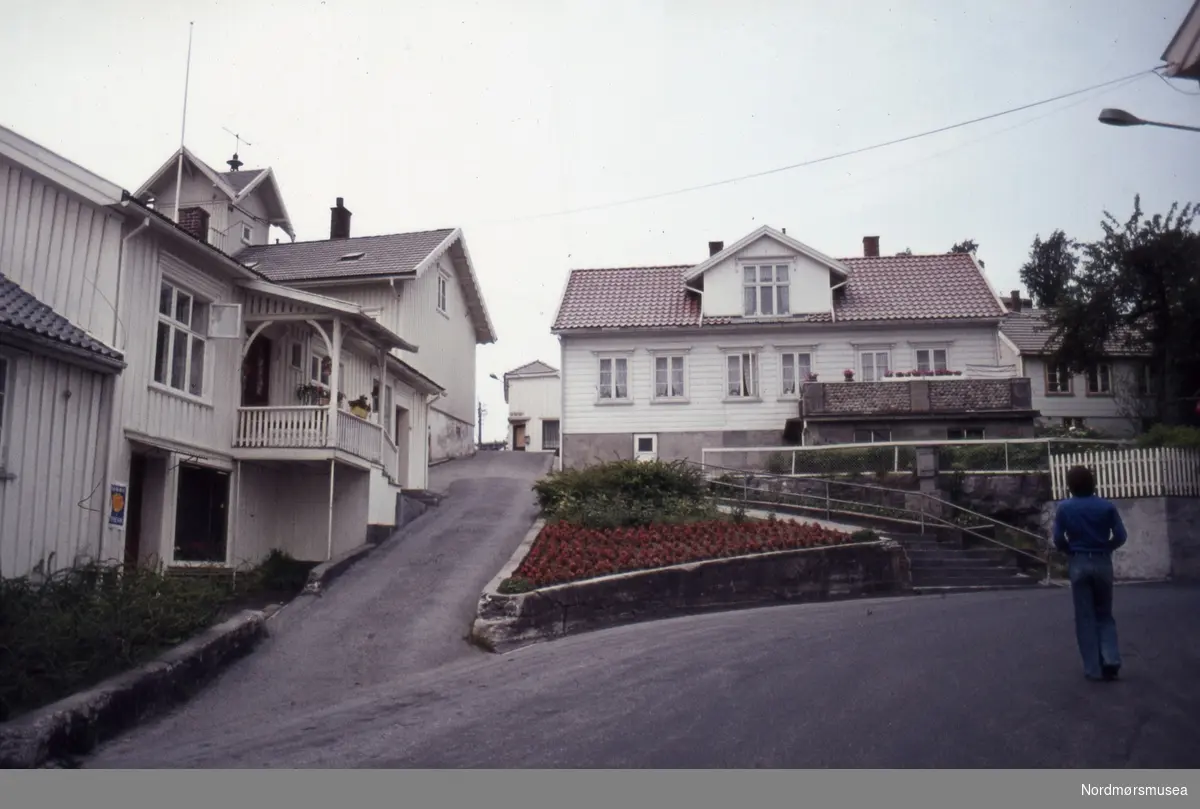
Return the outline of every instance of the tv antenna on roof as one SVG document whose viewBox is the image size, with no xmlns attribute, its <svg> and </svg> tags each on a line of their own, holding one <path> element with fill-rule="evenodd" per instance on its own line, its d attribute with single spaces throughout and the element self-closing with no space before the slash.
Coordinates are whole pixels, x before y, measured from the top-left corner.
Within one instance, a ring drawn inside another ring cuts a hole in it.
<svg viewBox="0 0 1200 809">
<path fill-rule="evenodd" d="M 238 159 L 238 154 L 241 144 L 245 143 L 248 147 L 254 145 L 226 127 L 221 127 L 228 133 L 235 136 L 235 151 L 232 159 L 227 162 L 231 171 L 237 171 L 244 163 Z"/>
</svg>

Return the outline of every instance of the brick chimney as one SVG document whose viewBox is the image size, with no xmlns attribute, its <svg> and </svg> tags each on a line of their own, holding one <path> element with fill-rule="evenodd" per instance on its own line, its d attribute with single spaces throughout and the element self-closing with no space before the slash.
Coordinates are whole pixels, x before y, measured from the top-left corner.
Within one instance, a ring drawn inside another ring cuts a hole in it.
<svg viewBox="0 0 1200 809">
<path fill-rule="evenodd" d="M 1022 311 L 1022 298 L 1019 290 L 1012 290 L 1011 293 L 1008 308 L 1012 311 L 1018 313 Z"/>
<path fill-rule="evenodd" d="M 200 207 L 180 208 L 178 223 L 181 227 L 200 241 L 204 243 L 208 242 L 210 212 Z"/>
<path fill-rule="evenodd" d="M 350 238 L 350 221 L 352 214 L 348 209 L 344 207 L 343 198 L 339 197 L 336 200 L 336 207 L 331 208 L 330 240 Z"/>
<path fill-rule="evenodd" d="M 867 236 L 863 238 L 863 253 L 865 257 L 879 257 L 879 236 Z"/>
<path fill-rule="evenodd" d="M 724 249 L 724 245 L 723 241 L 710 241 L 709 244 L 710 257 L 719 253 Z"/>
</svg>

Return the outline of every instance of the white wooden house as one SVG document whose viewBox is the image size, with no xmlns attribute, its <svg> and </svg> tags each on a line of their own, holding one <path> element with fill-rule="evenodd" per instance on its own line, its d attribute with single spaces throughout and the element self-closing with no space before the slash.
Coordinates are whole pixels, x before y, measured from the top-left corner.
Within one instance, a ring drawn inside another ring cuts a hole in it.
<svg viewBox="0 0 1200 809">
<path fill-rule="evenodd" d="M 562 463 L 568 468 L 614 457 L 702 460 L 702 449 L 726 447 L 770 447 L 788 444 L 1031 436 L 1036 413 L 1031 407 L 1028 381 L 1002 357 L 999 324 L 1007 310 L 970 254 L 879 256 L 878 237 L 866 237 L 863 257 L 834 259 L 771 227 L 762 227 L 729 246 L 712 241 L 707 259 L 694 264 L 571 271 L 551 330 L 560 337 L 563 396 Z"/>
<path fill-rule="evenodd" d="M 558 452 L 560 445 L 560 432 L 562 405 L 562 386 L 559 371 L 543 361 L 533 361 L 506 373 L 503 378 L 505 402 L 508 406 L 508 432 L 506 446 L 508 450 L 540 452 Z"/>
<path fill-rule="evenodd" d="M 1054 361 L 1053 353 L 1056 346 L 1051 310 L 1026 308 L 1021 305 L 1019 297 L 1014 295 L 1014 307 L 1001 323 L 1002 351 L 1006 362 L 1016 363 L 1022 375 L 1030 379 L 1034 407 L 1039 411 L 1039 421 L 1042 425 L 1094 429 L 1111 436 L 1129 436 L 1140 432 L 1155 415 L 1154 383 L 1149 362 L 1149 352 L 1127 343 L 1123 334 L 1117 334 L 1107 341 L 1103 358 L 1083 373 L 1075 374 Z"/>
<path fill-rule="evenodd" d="M 229 254 L 228 228 L 258 246 L 267 240 L 270 225 L 291 231 L 273 175 L 223 178 L 185 155 L 184 166 L 197 197 L 182 187 L 179 223 L 156 207 L 7 129 L 0 129 L 0 269 L 8 284 L 0 324 L 3 379 L 3 441 L 17 435 L 0 480 L 0 573 L 7 576 L 71 563 L 78 556 L 164 562 L 170 565 L 230 565 L 256 560 L 275 547 L 304 560 L 322 560 L 393 530 L 402 491 L 427 486 L 430 403 L 447 389 L 409 361 L 422 347 L 398 333 L 397 314 L 314 290 L 282 285 Z M 466 253 L 459 234 L 437 258 L 450 262 Z M 22 355 L 32 327 L 45 359 Z M 60 366 L 64 353 L 76 361 L 70 370 Z M 45 305 L 33 321 L 27 313 L 40 302 Z M 244 230 L 237 217 L 247 215 L 254 224 Z"/>
</svg>

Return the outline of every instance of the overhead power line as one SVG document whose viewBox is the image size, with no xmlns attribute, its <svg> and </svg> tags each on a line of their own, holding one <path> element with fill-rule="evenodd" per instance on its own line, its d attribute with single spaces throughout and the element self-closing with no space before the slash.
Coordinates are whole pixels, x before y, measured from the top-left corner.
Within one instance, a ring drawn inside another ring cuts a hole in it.
<svg viewBox="0 0 1200 809">
<path fill-rule="evenodd" d="M 722 186 L 815 165 L 900 144 L 1034 108 L 1103 88 L 1129 81 L 1154 73 L 1154 69 L 1149 69 L 1045 99 L 926 131 L 859 148 L 762 171 L 688 187 L 611 202 L 553 212 L 503 220 L 503 224 L 564 216 L 638 203 Z"/>
</svg>

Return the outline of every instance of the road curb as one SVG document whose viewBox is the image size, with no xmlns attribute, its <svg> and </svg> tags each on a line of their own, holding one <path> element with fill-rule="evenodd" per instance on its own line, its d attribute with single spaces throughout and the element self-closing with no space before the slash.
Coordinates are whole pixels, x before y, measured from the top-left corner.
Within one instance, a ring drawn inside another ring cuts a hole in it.
<svg viewBox="0 0 1200 809">
<path fill-rule="evenodd" d="M 262 610 L 247 610 L 167 651 L 154 660 L 8 722 L 0 724 L 0 769 L 31 769 L 86 754 L 102 742 L 186 699 L 212 680 L 221 670 L 250 651 L 267 636 L 266 620 L 279 609 L 275 606 Z"/>
<path fill-rule="evenodd" d="M 364 543 L 318 565 L 310 571 L 308 580 L 300 595 L 319 595 L 323 589 L 349 569 L 356 562 L 381 545 L 383 543 Z"/>
<path fill-rule="evenodd" d="M 498 619 L 481 617 L 495 600 L 503 600 L 509 597 L 498 592 L 498 585 L 513 574 L 525 557 L 546 523 L 543 518 L 538 518 L 533 524 L 520 544 L 505 564 L 487 585 L 482 592 L 468 638 L 472 643 L 494 654 L 499 651 L 495 637 L 509 622 L 503 618 Z"/>
</svg>

